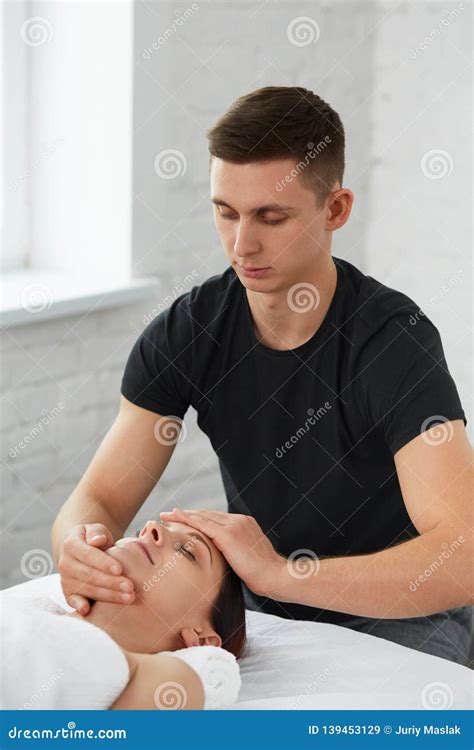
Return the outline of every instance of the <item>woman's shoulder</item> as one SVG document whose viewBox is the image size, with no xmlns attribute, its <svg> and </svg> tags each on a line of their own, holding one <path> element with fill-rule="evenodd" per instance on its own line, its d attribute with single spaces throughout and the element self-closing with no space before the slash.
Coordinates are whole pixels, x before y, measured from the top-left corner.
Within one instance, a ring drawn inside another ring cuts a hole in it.
<svg viewBox="0 0 474 750">
<path fill-rule="evenodd" d="M 198 674 L 185 662 L 169 653 L 143 654 L 131 652 L 122 649 L 129 666 L 129 672 L 130 676 L 128 684 L 112 706 L 112 710 L 140 710 L 173 709 L 191 710 L 202 709 L 204 705 L 204 689 Z"/>
</svg>

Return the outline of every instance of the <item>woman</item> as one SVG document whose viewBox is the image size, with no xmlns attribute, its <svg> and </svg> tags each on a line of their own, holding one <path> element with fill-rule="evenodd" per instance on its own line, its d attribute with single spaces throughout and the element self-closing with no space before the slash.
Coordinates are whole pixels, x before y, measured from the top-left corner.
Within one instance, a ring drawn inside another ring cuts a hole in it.
<svg viewBox="0 0 474 750">
<path fill-rule="evenodd" d="M 94 697 L 94 707 L 118 709 L 143 709 L 170 708 L 199 709 L 220 701 L 211 690 L 224 689 L 226 684 L 210 686 L 208 675 L 221 671 L 222 681 L 239 679 L 235 659 L 242 655 L 245 644 L 245 611 L 241 582 L 210 538 L 181 523 L 166 523 L 150 520 L 136 536 L 120 539 L 106 551 L 122 563 L 124 575 L 133 581 L 136 598 L 130 603 L 95 601 L 86 617 L 75 611 L 61 615 L 59 630 L 57 614 L 48 613 L 48 624 L 32 628 L 28 637 L 19 633 L 18 622 L 24 624 L 28 617 L 26 611 L 17 621 L 11 620 L 11 630 L 6 639 L 5 657 L 14 650 L 17 656 L 36 638 L 36 652 L 49 650 L 44 646 L 46 634 L 55 641 L 54 654 L 67 654 L 68 664 L 58 682 L 58 692 L 67 693 L 64 707 L 75 708 L 92 707 L 81 699 L 88 685 L 80 684 L 89 679 Z M 9 708 L 22 706 L 12 704 L 16 685 L 7 678 L 4 703 Z M 96 643 L 95 670 L 82 664 Z M 80 705 L 72 705 L 74 691 L 81 694 Z M 25 707 L 44 708 L 40 699 L 35 705 Z M 80 675 L 82 665 L 90 678 Z M 14 597 L 10 597 L 7 604 L 11 611 Z M 38 633 L 41 629 L 43 641 L 38 642 Z M 72 662 L 75 670 L 73 679 L 70 667 Z M 122 671 L 116 666 L 121 657 Z M 76 648 L 87 642 L 87 649 Z M 111 638 L 116 648 L 109 649 Z"/>
</svg>

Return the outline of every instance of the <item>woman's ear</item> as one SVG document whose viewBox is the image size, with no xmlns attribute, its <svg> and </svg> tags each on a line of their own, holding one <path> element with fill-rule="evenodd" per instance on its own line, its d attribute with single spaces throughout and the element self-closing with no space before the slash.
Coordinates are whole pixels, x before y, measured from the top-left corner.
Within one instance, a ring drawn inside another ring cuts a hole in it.
<svg viewBox="0 0 474 750">
<path fill-rule="evenodd" d="M 186 647 L 196 646 L 200 645 L 199 640 L 199 635 L 196 628 L 187 627 L 183 627 L 180 631 L 179 635 L 183 641 Z"/>
<path fill-rule="evenodd" d="M 183 627 L 180 631 L 180 636 L 187 647 L 207 645 L 213 645 L 219 647 L 222 645 L 222 640 L 218 634 L 213 630 L 211 626 L 206 626 L 204 627 Z"/>
</svg>

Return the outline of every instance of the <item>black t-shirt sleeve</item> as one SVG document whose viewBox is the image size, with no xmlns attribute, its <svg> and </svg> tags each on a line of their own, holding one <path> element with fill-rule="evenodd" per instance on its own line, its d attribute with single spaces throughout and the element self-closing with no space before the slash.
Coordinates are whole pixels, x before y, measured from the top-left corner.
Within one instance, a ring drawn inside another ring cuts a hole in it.
<svg viewBox="0 0 474 750">
<path fill-rule="evenodd" d="M 121 382 L 121 394 L 134 404 L 164 416 L 176 416 L 182 420 L 191 402 L 191 347 L 188 338 L 190 334 L 189 318 L 182 306 L 182 299 L 178 298 L 169 308 L 162 312 L 148 324 L 135 342 L 129 355 Z"/>
<path fill-rule="evenodd" d="M 381 431 L 393 455 L 404 445 L 420 434 L 437 424 L 456 419 L 462 419 L 467 422 L 454 381 L 448 369 L 439 332 L 432 322 L 426 317 L 421 317 L 412 324 L 408 315 L 393 316 L 367 340 L 358 359 L 355 390 L 358 406 L 371 427 L 375 426 Z"/>
</svg>

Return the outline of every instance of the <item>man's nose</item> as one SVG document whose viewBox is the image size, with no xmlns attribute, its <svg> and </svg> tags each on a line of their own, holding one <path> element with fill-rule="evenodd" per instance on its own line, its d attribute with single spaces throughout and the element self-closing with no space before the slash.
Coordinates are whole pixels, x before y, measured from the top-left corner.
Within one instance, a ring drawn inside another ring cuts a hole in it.
<svg viewBox="0 0 474 750">
<path fill-rule="evenodd" d="M 248 255 L 255 253 L 260 248 L 253 228 L 248 220 L 242 220 L 236 233 L 234 244 L 234 251 L 237 257 L 241 257 L 243 258 Z"/>
</svg>

